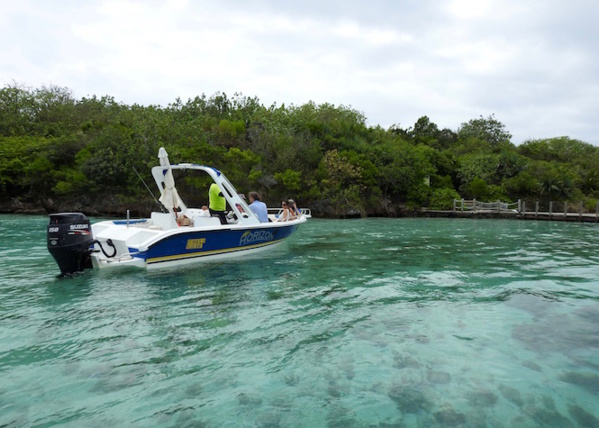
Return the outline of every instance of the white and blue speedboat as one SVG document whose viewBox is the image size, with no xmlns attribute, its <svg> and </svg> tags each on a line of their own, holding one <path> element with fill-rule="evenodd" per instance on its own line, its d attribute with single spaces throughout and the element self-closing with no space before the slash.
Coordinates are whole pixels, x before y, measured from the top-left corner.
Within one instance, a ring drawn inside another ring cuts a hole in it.
<svg viewBox="0 0 599 428">
<path fill-rule="evenodd" d="M 284 222 L 276 222 L 274 216 L 269 216 L 272 221 L 262 224 L 243 198 L 222 172 L 214 168 L 191 163 L 170 164 L 166 151 L 162 147 L 159 153 L 160 165 L 152 168 L 152 174 L 161 193 L 160 201 L 166 212 L 152 212 L 150 218 L 114 220 L 100 221 L 92 225 L 83 213 L 63 213 L 51 214 L 48 229 L 48 248 L 64 274 L 80 271 L 89 268 L 102 269 L 129 266 L 148 269 L 244 256 L 275 247 L 295 232 L 300 225 L 306 222 L 309 215 L 302 215 L 295 219 Z M 177 170 L 189 170 L 207 174 L 219 186 L 229 208 L 225 224 L 217 217 L 210 216 L 204 209 L 187 207 L 178 194 L 173 174 Z"/>
</svg>

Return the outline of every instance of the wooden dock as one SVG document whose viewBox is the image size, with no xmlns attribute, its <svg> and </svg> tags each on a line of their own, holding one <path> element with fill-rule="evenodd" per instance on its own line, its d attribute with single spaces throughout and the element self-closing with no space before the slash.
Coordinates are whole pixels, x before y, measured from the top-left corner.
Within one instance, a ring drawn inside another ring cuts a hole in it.
<svg viewBox="0 0 599 428">
<path fill-rule="evenodd" d="M 424 217 L 467 218 L 493 218 L 550 221 L 580 222 L 599 223 L 599 202 L 594 213 L 584 211 L 582 202 L 577 203 L 559 202 L 549 202 L 546 211 L 540 210 L 540 206 L 539 202 L 529 203 L 528 206 L 534 208 L 534 211 L 528 211 L 526 202 L 520 200 L 516 203 L 507 204 L 499 201 L 491 203 L 482 202 L 474 200 L 454 200 L 453 210 L 449 211 L 440 211 L 423 209 L 419 214 Z"/>
<path fill-rule="evenodd" d="M 463 218 L 482 219 L 486 218 L 503 219 L 517 219 L 528 220 L 551 221 L 584 222 L 599 223 L 599 217 L 594 213 L 585 213 L 581 214 L 577 213 L 571 213 L 529 212 L 508 212 L 486 211 L 463 211 L 449 211 L 425 210 L 420 211 L 420 216 L 424 217 L 455 218 Z"/>
<path fill-rule="evenodd" d="M 595 213 L 574 213 L 566 212 L 568 213 L 544 212 L 523 212 L 518 214 L 518 218 L 529 220 L 563 221 L 580 222 L 588 222 L 599 223 L 599 216 Z"/>
</svg>

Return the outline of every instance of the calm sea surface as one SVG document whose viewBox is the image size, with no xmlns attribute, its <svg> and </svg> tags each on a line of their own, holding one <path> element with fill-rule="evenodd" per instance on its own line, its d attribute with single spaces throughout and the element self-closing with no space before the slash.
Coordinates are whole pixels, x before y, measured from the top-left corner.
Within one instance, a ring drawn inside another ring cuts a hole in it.
<svg viewBox="0 0 599 428">
<path fill-rule="evenodd" d="M 118 426 L 211 427 L 375 427 L 402 426 L 535 427 L 599 426 L 599 225 L 505 220 L 418 219 L 311 220 L 282 247 L 258 259 L 217 263 L 161 272 L 129 271 L 117 273 L 88 272 L 75 278 L 57 279 L 58 269 L 45 247 L 47 217 L 2 215 L 0 219 L 0 427 L 114 427 Z"/>
</svg>

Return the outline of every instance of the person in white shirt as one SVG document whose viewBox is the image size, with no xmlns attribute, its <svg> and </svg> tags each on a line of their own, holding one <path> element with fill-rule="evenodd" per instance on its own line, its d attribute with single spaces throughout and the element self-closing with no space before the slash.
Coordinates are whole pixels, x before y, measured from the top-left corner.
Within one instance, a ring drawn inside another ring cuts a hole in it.
<svg viewBox="0 0 599 428">
<path fill-rule="evenodd" d="M 286 201 L 283 201 L 282 204 L 282 208 L 276 220 L 278 222 L 284 222 L 288 220 L 289 218 L 289 213 L 288 206 Z"/>
</svg>

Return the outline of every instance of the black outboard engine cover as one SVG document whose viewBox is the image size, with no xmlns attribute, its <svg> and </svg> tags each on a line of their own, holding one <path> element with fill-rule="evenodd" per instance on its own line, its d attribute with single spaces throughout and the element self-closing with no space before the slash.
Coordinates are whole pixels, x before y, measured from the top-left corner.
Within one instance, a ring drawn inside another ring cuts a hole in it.
<svg viewBox="0 0 599 428">
<path fill-rule="evenodd" d="M 81 213 L 58 213 L 49 215 L 50 219 L 47 231 L 47 245 L 49 251 L 56 261 L 63 275 L 82 271 L 86 268 L 91 268 L 90 247 L 93 245 L 94 241 L 90 223 L 87 217 Z"/>
</svg>

